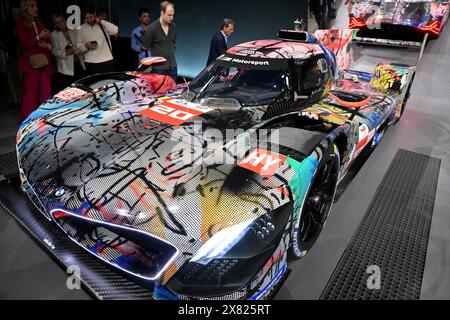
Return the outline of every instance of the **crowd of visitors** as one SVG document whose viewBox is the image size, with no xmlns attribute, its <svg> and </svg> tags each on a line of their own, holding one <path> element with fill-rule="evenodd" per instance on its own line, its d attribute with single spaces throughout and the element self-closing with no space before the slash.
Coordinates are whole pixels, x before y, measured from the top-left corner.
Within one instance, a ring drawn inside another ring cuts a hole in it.
<svg viewBox="0 0 450 320">
<path fill-rule="evenodd" d="M 101 9 L 96 10 L 91 6 L 83 7 L 82 17 L 83 23 L 78 29 L 68 26 L 66 14 L 53 14 L 50 27 L 39 18 L 39 8 L 36 0 L 20 0 L 20 6 L 11 6 L 9 24 L 13 30 L 14 39 L 10 39 L 9 48 L 13 48 L 9 54 L 14 62 L 14 56 L 18 54 L 17 64 L 22 77 L 23 88 L 22 92 L 20 120 L 25 120 L 36 108 L 47 100 L 54 94 L 69 86 L 81 78 L 100 73 L 114 72 L 116 70 L 115 59 L 114 43 L 119 33 L 119 27 L 109 20 L 107 10 Z M 153 68 L 154 73 L 168 75 L 176 81 L 178 76 L 178 67 L 176 57 L 177 25 L 174 23 L 175 5 L 167 0 L 160 4 L 159 16 L 152 22 L 151 13 L 147 8 L 141 8 L 138 13 L 139 25 L 132 30 L 130 48 L 137 54 L 137 67 L 142 59 L 153 56 L 165 57 L 166 62 Z M 235 23 L 232 19 L 224 19 L 220 29 L 213 37 L 211 41 L 207 65 L 226 52 L 228 45 L 228 38 L 234 33 Z"/>
</svg>

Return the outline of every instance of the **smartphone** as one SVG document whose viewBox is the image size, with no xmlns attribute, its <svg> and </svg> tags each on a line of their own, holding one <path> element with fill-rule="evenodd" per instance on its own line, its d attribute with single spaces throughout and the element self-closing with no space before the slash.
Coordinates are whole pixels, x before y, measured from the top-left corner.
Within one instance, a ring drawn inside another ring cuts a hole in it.
<svg viewBox="0 0 450 320">
<path fill-rule="evenodd" d="M 98 42 L 96 41 L 92 41 L 89 43 L 96 45 L 98 45 Z"/>
</svg>

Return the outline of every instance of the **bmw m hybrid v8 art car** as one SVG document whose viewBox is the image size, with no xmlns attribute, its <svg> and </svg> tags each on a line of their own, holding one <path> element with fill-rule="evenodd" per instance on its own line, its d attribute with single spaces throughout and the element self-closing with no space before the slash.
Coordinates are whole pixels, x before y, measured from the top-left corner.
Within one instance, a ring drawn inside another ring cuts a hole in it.
<svg viewBox="0 0 450 320">
<path fill-rule="evenodd" d="M 145 60 L 141 69 L 135 72 L 96 75 L 77 82 L 45 103 L 22 124 L 17 136 L 17 151 L 23 189 L 42 214 L 62 229 L 73 242 L 113 269 L 135 279 L 154 283 L 154 299 L 267 299 L 286 276 L 288 258 L 295 260 L 305 256 L 319 237 L 332 205 L 338 183 L 346 174 L 363 149 L 376 147 L 388 127 L 399 121 L 405 108 L 415 72 L 415 66 L 381 63 L 375 66 L 373 74 L 349 70 L 348 46 L 354 35 L 352 30 L 322 31 L 314 35 L 304 32 L 280 31 L 278 39 L 247 42 L 232 48 L 210 65 L 190 83 L 176 86 L 170 77 L 152 74 L 150 65 L 159 59 L 153 58 Z"/>
<path fill-rule="evenodd" d="M 438 37 L 447 21 L 449 14 L 449 0 L 351 0 L 349 3 L 349 27 L 352 29 L 361 29 L 363 34 L 372 34 L 380 31 L 387 35 L 391 33 L 401 33 L 405 36 L 409 36 L 409 34 L 422 35 L 428 33 L 430 37 Z"/>
</svg>

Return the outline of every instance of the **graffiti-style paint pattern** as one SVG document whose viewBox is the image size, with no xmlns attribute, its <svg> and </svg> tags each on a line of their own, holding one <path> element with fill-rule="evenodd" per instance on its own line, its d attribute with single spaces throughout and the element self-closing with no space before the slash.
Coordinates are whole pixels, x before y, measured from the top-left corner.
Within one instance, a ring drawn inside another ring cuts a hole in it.
<svg viewBox="0 0 450 320">
<path fill-rule="evenodd" d="M 351 164 L 376 133 L 400 117 L 399 109 L 416 68 L 381 64 L 376 67 L 374 75 L 342 70 L 329 80 L 324 76 L 320 96 L 314 90 L 306 97 L 299 97 L 300 75 L 293 76 L 296 69 L 285 69 L 286 87 L 274 105 L 241 106 L 236 98 L 231 105 L 221 96 L 196 98 L 186 85 L 176 86 L 169 77 L 138 72 L 97 75 L 80 81 L 45 103 L 22 124 L 17 136 L 18 157 L 24 189 L 42 213 L 62 228 L 73 241 L 97 258 L 136 277 L 155 282 L 154 297 L 160 299 L 261 299 L 269 296 L 286 271 L 287 254 L 296 242 L 294 227 L 301 217 L 310 186 L 326 155 L 333 150 L 341 156 L 340 178 L 344 177 Z M 323 33 L 322 42 L 306 43 L 277 40 L 253 41 L 230 49 L 231 58 L 216 63 L 233 65 L 235 56 L 246 57 L 235 66 L 264 64 L 265 59 L 278 59 L 290 66 L 313 60 L 314 70 L 328 75 L 336 65 L 335 53 L 348 53 L 344 46 L 336 46 L 336 36 L 349 40 L 352 32 L 344 31 L 340 33 Z M 262 130 L 268 130 L 279 139 L 260 147 Z M 207 138 L 208 129 L 220 133 L 225 139 L 219 142 Z M 233 161 L 211 161 L 223 150 Z M 243 146 L 240 141 L 255 134 L 258 138 Z M 227 130 L 235 130 L 236 134 L 227 136 Z M 338 66 L 348 63 L 343 59 Z"/>
<path fill-rule="evenodd" d="M 449 16 L 449 2 L 440 0 L 420 1 L 403 0 L 391 1 L 377 1 L 377 2 L 366 0 L 351 0 L 349 4 L 350 28 L 357 29 L 365 28 L 371 30 L 378 29 L 385 25 L 407 28 L 414 30 L 418 33 L 428 33 L 432 36 L 439 36 Z"/>
<path fill-rule="evenodd" d="M 349 70 L 353 61 L 353 53 L 350 45 L 356 34 L 355 30 L 344 30 L 317 30 L 314 34 L 321 44 L 332 51 L 336 57 L 337 63 L 337 70 Z"/>
</svg>

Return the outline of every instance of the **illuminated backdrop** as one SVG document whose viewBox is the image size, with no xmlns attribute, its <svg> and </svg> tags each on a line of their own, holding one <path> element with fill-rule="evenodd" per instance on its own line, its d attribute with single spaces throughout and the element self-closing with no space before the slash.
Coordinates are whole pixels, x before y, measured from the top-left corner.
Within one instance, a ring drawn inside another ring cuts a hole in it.
<svg viewBox="0 0 450 320">
<path fill-rule="evenodd" d="M 176 13 L 175 22 L 178 27 L 177 56 L 180 76 L 195 77 L 205 66 L 209 50 L 210 41 L 212 37 L 220 28 L 221 21 L 225 18 L 232 18 L 236 23 L 236 32 L 229 40 L 229 46 L 246 41 L 275 37 L 279 28 L 294 28 L 293 21 L 297 18 L 302 18 L 307 22 L 307 0 L 229 0 L 225 1 L 211 0 L 173 0 L 176 6 Z M 90 4 L 98 8 L 104 8 L 110 11 L 112 21 L 119 24 L 120 30 L 120 56 L 119 70 L 128 65 L 128 60 L 132 60 L 131 66 L 135 63 L 136 59 L 128 50 L 129 39 L 132 29 L 138 25 L 137 11 L 142 7 L 147 7 L 151 12 L 152 21 L 159 17 L 159 0 L 62 0 L 58 1 L 38 0 L 42 19 L 49 24 L 51 14 L 58 12 L 64 12 L 68 5 L 76 4 L 83 8 L 85 4 Z"/>
<path fill-rule="evenodd" d="M 267 0 L 230 0 L 226 1 L 208 0 L 183 0 L 174 2 L 176 6 L 176 13 L 175 22 L 178 27 L 177 54 L 180 75 L 191 77 L 195 76 L 205 67 L 209 50 L 210 41 L 212 37 L 220 28 L 221 21 L 225 18 L 232 18 L 236 23 L 236 32 L 229 40 L 229 46 L 242 42 L 258 39 L 275 37 L 279 28 L 293 28 L 293 21 L 297 18 L 306 18 L 307 0 L 283 0 L 279 1 Z M 140 7 L 145 6 L 151 11 L 152 21 L 159 16 L 159 1 L 133 1 L 111 0 L 113 18 L 117 18 L 120 24 L 120 36 L 129 37 L 137 19 L 137 12 Z"/>
</svg>

